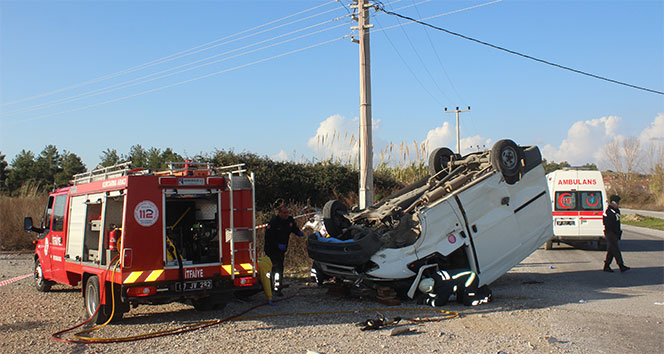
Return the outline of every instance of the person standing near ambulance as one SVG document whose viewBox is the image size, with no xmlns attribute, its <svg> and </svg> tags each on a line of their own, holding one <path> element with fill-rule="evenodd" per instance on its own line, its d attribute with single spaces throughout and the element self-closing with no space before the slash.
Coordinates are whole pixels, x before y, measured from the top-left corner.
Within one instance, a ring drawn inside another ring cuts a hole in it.
<svg viewBox="0 0 664 354">
<path fill-rule="evenodd" d="M 610 202 L 609 206 L 603 214 L 604 234 L 607 241 L 607 253 L 604 264 L 603 271 L 608 272 L 612 272 L 614 271 L 609 267 L 615 257 L 615 259 L 621 272 L 625 272 L 631 268 L 624 265 L 619 245 L 619 241 L 622 235 L 619 204 L 621 199 L 618 195 L 612 195 L 610 198 Z"/>
<path fill-rule="evenodd" d="M 293 217 L 291 216 L 287 207 L 282 205 L 278 210 L 278 214 L 271 219 L 266 228 L 265 235 L 265 241 L 264 250 L 266 254 L 270 259 L 272 263 L 272 267 L 271 278 L 273 290 L 278 296 L 281 296 L 282 280 L 284 266 L 285 254 L 287 250 L 290 234 L 293 233 L 299 236 L 304 236 L 303 232 L 299 229 Z"/>
</svg>

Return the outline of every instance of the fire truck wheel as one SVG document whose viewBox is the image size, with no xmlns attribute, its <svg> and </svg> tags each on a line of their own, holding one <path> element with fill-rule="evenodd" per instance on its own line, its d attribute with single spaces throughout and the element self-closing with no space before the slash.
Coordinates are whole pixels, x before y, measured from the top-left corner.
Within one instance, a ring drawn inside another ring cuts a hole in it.
<svg viewBox="0 0 664 354">
<path fill-rule="evenodd" d="M 192 304 L 197 311 L 206 311 L 219 310 L 225 307 L 226 303 L 209 297 L 204 297 L 206 298 L 194 299 L 192 300 Z"/>
<path fill-rule="evenodd" d="M 453 151 L 445 147 L 441 147 L 443 148 L 438 148 L 432 151 L 429 157 L 428 166 L 430 174 L 433 175 L 446 168 L 448 164 L 453 156 L 458 159 L 460 156 L 455 155 Z"/>
<path fill-rule="evenodd" d="M 49 281 L 44 278 L 43 272 L 40 260 L 37 258 L 34 263 L 34 277 L 35 281 L 36 289 L 41 292 L 46 292 L 50 291 L 50 289 L 53 283 Z"/>
<path fill-rule="evenodd" d="M 86 318 L 92 318 L 91 321 L 98 324 L 104 323 L 109 318 L 111 309 L 104 305 L 100 305 L 100 286 L 98 277 L 93 275 L 88 278 L 85 286 L 84 297 L 84 301 Z M 99 310 L 97 312 L 97 306 L 100 306 Z"/>
<path fill-rule="evenodd" d="M 325 227 L 330 236 L 335 237 L 339 236 L 343 233 L 343 229 L 350 226 L 350 222 L 343 214 L 347 214 L 347 207 L 341 201 L 337 200 L 330 200 L 324 205 L 323 212 L 324 221 Z"/>
<path fill-rule="evenodd" d="M 513 184 L 518 181 L 522 166 L 523 153 L 521 148 L 516 145 L 512 140 L 506 139 L 497 142 L 493 147 L 491 153 L 491 161 L 493 168 L 501 172 L 505 180 L 509 184 Z"/>
</svg>

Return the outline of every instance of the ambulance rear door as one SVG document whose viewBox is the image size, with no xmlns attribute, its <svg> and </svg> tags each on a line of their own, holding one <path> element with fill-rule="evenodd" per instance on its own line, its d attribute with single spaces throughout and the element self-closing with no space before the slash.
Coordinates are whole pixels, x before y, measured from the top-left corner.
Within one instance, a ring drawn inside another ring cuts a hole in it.
<svg viewBox="0 0 664 354">
<path fill-rule="evenodd" d="M 574 170 L 567 170 L 565 171 L 556 171 L 553 176 L 551 187 L 553 226 L 554 236 L 579 236 L 579 204 L 578 195 L 576 192 L 578 186 L 576 182 L 578 179 L 578 171 Z"/>
</svg>

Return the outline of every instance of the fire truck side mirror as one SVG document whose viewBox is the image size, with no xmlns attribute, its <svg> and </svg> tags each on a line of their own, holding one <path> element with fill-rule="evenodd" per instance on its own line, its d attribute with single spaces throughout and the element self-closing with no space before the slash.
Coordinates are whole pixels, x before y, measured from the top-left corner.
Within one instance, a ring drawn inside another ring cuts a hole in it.
<svg viewBox="0 0 664 354">
<path fill-rule="evenodd" d="M 33 221 L 31 217 L 25 217 L 24 220 L 24 229 L 26 232 L 30 232 L 43 233 L 44 231 L 43 229 L 34 227 L 33 225 Z"/>
<path fill-rule="evenodd" d="M 33 222 L 31 217 L 25 217 L 24 220 L 24 230 L 28 232 L 31 232 L 33 227 Z"/>
</svg>

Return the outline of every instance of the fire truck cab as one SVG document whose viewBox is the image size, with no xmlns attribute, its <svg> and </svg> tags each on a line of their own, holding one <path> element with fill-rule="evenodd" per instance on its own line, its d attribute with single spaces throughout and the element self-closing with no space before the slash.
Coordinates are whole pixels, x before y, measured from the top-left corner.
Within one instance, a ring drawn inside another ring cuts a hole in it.
<svg viewBox="0 0 664 354">
<path fill-rule="evenodd" d="M 598 249 L 604 249 L 606 240 L 603 235 L 603 212 L 608 206 L 607 198 L 602 176 L 600 171 L 572 167 L 554 171 L 546 175 L 552 207 L 553 231 L 553 237 L 545 243 L 545 249 L 549 250 L 553 248 L 553 242 L 561 242 L 570 243 L 587 241 L 596 242 Z"/>
<path fill-rule="evenodd" d="M 98 323 L 104 323 L 112 314 L 115 319 L 129 311 L 130 305 L 167 303 L 174 301 L 190 301 L 197 310 L 208 310 L 222 306 L 237 292 L 249 293 L 259 291 L 260 285 L 257 272 L 254 175 L 246 171 L 243 164 L 216 168 L 206 163 L 169 163 L 169 170 L 154 172 L 144 169 L 132 169 L 128 162 L 74 176 L 71 186 L 50 193 L 47 205 L 39 228 L 34 226 L 31 218 L 25 218 L 25 230 L 38 232 L 34 260 L 34 275 L 38 291 L 48 291 L 54 283 L 81 286 L 86 313 Z"/>
</svg>

